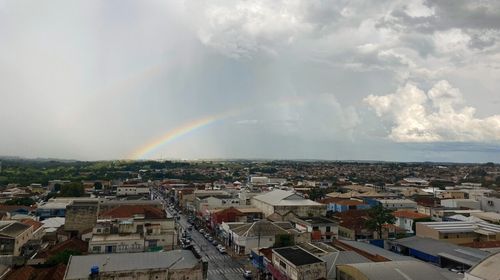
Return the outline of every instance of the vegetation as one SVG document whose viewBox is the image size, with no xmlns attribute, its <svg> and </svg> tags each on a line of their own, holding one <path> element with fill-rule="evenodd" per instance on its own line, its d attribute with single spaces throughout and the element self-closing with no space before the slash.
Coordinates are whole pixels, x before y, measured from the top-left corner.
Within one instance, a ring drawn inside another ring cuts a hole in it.
<svg viewBox="0 0 500 280">
<path fill-rule="evenodd" d="M 380 204 L 377 205 L 370 208 L 368 212 L 369 218 L 366 222 L 366 225 L 368 229 L 372 230 L 377 232 L 380 239 L 382 236 L 382 231 L 383 225 L 388 224 L 394 224 L 396 219 L 392 213 L 392 211 Z"/>
<path fill-rule="evenodd" d="M 47 260 L 47 264 L 50 265 L 64 264 L 66 265 L 68 263 L 70 256 L 75 255 L 81 255 L 81 252 L 77 250 L 67 249 L 51 257 Z"/>
<path fill-rule="evenodd" d="M 16 199 L 12 199 L 5 202 L 4 204 L 9 205 L 15 205 L 30 206 L 36 203 L 33 199 L 29 198 L 14 198 Z"/>
</svg>

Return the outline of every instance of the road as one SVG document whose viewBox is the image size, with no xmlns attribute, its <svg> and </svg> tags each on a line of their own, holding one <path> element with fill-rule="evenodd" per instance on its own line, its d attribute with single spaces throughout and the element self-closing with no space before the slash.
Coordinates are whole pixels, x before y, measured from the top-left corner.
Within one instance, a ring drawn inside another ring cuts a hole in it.
<svg viewBox="0 0 500 280">
<path fill-rule="evenodd" d="M 197 231 L 194 229 L 190 231 L 192 240 L 201 250 L 201 254 L 204 260 L 208 261 L 208 280 L 244 280 L 243 274 L 244 270 L 241 263 L 231 257 L 227 254 L 222 254 Z M 189 225 L 185 215 L 180 215 L 180 220 L 177 221 L 178 225 L 185 229 L 187 229 Z M 165 198 L 158 192 L 152 198 L 163 200 L 164 205 L 168 205 Z M 167 208 L 166 212 L 172 215 Z"/>
</svg>

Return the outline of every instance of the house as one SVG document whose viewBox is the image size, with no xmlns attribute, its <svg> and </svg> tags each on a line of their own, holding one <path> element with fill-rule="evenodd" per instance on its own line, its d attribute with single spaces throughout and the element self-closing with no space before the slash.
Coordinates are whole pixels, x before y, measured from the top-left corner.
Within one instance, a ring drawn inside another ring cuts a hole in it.
<svg viewBox="0 0 500 280">
<path fill-rule="evenodd" d="M 117 196 L 131 196 L 142 195 L 146 195 L 150 193 L 149 187 L 146 185 L 124 185 L 116 187 L 118 188 L 116 192 Z"/>
<path fill-rule="evenodd" d="M 428 221 L 430 220 L 430 216 L 413 211 L 409 210 L 400 210 L 393 212 L 393 214 L 396 218 L 395 225 L 406 230 L 407 233 L 414 234 L 415 232 L 415 222 L 418 221 Z"/>
<path fill-rule="evenodd" d="M 196 280 L 201 280 L 206 279 L 207 270 L 207 266 L 203 264 L 202 260 L 196 258 L 192 252 L 188 250 L 173 250 L 175 251 L 161 252 L 131 253 L 117 254 L 103 254 L 79 256 L 71 256 L 68 263 L 64 279 L 69 280 L 108 279 L 166 279 L 179 280 L 183 279 Z"/>
<path fill-rule="evenodd" d="M 255 196 L 251 200 L 251 204 L 255 207 L 261 209 L 266 217 L 276 212 L 281 215 L 291 212 L 298 216 L 324 216 L 326 212 L 326 205 L 307 199 L 300 195 L 292 191 L 276 190 L 275 190 Z"/>
<path fill-rule="evenodd" d="M 229 208 L 210 210 L 210 224 L 211 228 L 215 228 L 220 225 L 224 222 L 251 222 L 262 219 L 262 210 L 255 208 L 239 208 L 231 207 Z"/>
<path fill-rule="evenodd" d="M 444 199 L 440 201 L 441 205 L 441 206 L 449 208 L 450 208 L 473 209 L 478 210 L 482 207 L 480 207 L 480 202 L 472 199 Z"/>
<path fill-rule="evenodd" d="M 22 255 L 23 244 L 24 245 L 32 238 L 33 234 L 33 226 L 14 221 L 0 221 L 0 255 L 9 255 L 18 256 Z"/>
<path fill-rule="evenodd" d="M 332 212 L 343 212 L 351 210 L 361 210 L 370 208 L 370 205 L 369 205 L 365 203 L 361 200 L 355 199 L 345 199 L 329 197 L 320 201 L 320 203 L 327 204 L 327 211 Z"/>
<path fill-rule="evenodd" d="M 99 202 L 95 200 L 77 200 L 72 202 L 66 206 L 66 213 L 65 230 L 70 231 L 75 231 L 79 235 L 84 231 L 90 229 L 94 227 L 96 223 L 99 210 Z"/>
<path fill-rule="evenodd" d="M 275 279 L 284 279 L 283 276 L 287 279 L 298 280 L 307 280 L 326 279 L 327 275 L 326 266 L 326 262 L 303 249 L 296 246 L 288 247 L 278 248 L 272 249 L 272 266 L 267 267 Z"/>
<path fill-rule="evenodd" d="M 487 212 L 493 212 L 500 213 L 500 198 L 492 197 L 481 197 L 479 201 L 481 210 Z"/>
<path fill-rule="evenodd" d="M 295 224 L 295 228 L 300 231 L 305 232 L 311 233 L 311 241 L 330 241 L 333 239 L 338 238 L 338 227 L 337 223 L 332 220 L 326 218 L 318 217 L 303 217 L 299 218 L 292 218 L 291 221 Z"/>
<path fill-rule="evenodd" d="M 240 254 L 249 254 L 253 248 L 265 248 L 274 246 L 277 241 L 283 238 L 290 239 L 290 233 L 275 223 L 266 220 L 262 220 L 251 223 L 223 223 L 221 227 L 226 232 L 222 235 L 226 236 L 225 243 L 237 253 Z"/>
<path fill-rule="evenodd" d="M 386 208 L 391 209 L 397 210 L 398 209 L 416 209 L 418 204 L 414 201 L 409 199 L 376 199 L 377 202 Z"/>
<path fill-rule="evenodd" d="M 457 244 L 464 244 L 471 243 L 475 241 L 500 241 L 500 225 L 496 225 L 483 222 L 421 222 L 416 224 L 416 235 L 420 237 L 425 237 Z"/>
<path fill-rule="evenodd" d="M 167 218 L 166 213 L 162 210 L 153 207 L 137 205 L 135 206 L 120 206 L 114 209 L 101 213 L 92 233 L 92 237 L 89 241 L 89 252 L 96 253 L 111 253 L 140 252 L 150 250 L 173 249 L 176 243 L 175 221 L 171 218 Z"/>
</svg>

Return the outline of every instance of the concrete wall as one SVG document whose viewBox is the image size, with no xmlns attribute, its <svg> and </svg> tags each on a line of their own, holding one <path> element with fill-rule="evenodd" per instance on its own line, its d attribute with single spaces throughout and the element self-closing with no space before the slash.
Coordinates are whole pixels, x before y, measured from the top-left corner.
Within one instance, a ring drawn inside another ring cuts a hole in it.
<svg viewBox="0 0 500 280">
<path fill-rule="evenodd" d="M 93 228 L 96 225 L 97 217 L 99 211 L 99 207 L 98 202 L 90 203 L 80 203 L 76 202 L 66 207 L 66 211 L 65 230 L 70 231 L 78 231 L 79 235 L 82 231 Z"/>
</svg>

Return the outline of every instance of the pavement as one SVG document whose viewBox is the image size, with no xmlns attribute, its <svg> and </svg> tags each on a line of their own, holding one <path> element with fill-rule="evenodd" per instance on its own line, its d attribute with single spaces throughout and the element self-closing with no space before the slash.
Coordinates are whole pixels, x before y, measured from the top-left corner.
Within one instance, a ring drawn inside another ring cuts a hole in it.
<svg viewBox="0 0 500 280">
<path fill-rule="evenodd" d="M 208 262 L 208 271 L 207 276 L 208 280 L 244 280 L 243 274 L 245 267 L 249 267 L 249 262 L 244 258 L 234 258 L 227 254 L 221 254 L 214 245 L 213 245 L 200 234 L 197 230 L 194 229 L 190 232 L 192 241 L 201 249 L 202 258 Z M 189 224 L 185 215 L 180 215 L 180 219 L 176 223 L 187 231 Z M 162 199 L 158 193 L 155 198 Z M 229 248 L 227 248 L 229 253 Z"/>
</svg>

